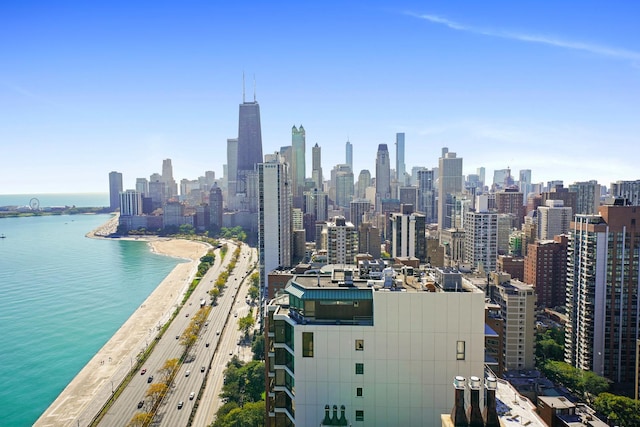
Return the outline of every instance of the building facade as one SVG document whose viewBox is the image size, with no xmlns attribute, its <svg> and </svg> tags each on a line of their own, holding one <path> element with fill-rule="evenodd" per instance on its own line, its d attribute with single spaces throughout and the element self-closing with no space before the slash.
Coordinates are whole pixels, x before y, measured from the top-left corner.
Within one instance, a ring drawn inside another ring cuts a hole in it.
<svg viewBox="0 0 640 427">
<path fill-rule="evenodd" d="M 114 171 L 109 173 L 109 187 L 110 207 L 110 211 L 116 211 L 120 209 L 120 194 L 123 190 L 123 186 L 122 173 Z"/>
<path fill-rule="evenodd" d="M 267 295 L 267 273 L 279 267 L 291 267 L 292 259 L 293 232 L 292 227 L 292 200 L 291 187 L 288 181 L 288 164 L 277 154 L 265 156 L 265 162 L 258 165 L 259 199 L 258 232 L 258 245 L 261 295 Z"/>
<path fill-rule="evenodd" d="M 640 249 L 640 211 L 634 206 L 624 206 L 604 205 L 599 208 L 599 215 L 576 215 L 569 234 L 566 303 L 569 320 L 566 326 L 565 341 L 565 361 L 578 368 L 592 371 L 618 384 L 631 385 L 635 380 L 636 341 L 639 337 L 638 325 L 640 308 L 639 289 Z"/>
<path fill-rule="evenodd" d="M 484 377 L 484 294 L 480 292 L 422 292 L 405 289 L 392 290 L 367 287 L 367 281 L 352 279 L 345 271 L 341 278 L 320 276 L 296 276 L 289 283 L 282 298 L 273 300 L 266 311 L 267 426 L 322 426 L 326 407 L 343 408 L 345 425 L 362 426 L 440 426 L 440 414 L 450 412 L 455 400 L 450 388 L 453 375 Z"/>
<path fill-rule="evenodd" d="M 388 151 L 387 144 L 379 144 L 376 159 L 376 211 L 381 212 L 381 202 L 382 200 L 391 198 L 391 176 L 389 152 Z"/>
<path fill-rule="evenodd" d="M 463 163 L 462 158 L 458 158 L 454 152 L 450 152 L 445 148 L 439 160 L 438 201 L 438 210 L 437 214 L 438 220 L 438 229 L 441 230 L 454 227 L 455 226 L 453 218 L 454 212 L 455 200 L 463 192 Z"/>
</svg>

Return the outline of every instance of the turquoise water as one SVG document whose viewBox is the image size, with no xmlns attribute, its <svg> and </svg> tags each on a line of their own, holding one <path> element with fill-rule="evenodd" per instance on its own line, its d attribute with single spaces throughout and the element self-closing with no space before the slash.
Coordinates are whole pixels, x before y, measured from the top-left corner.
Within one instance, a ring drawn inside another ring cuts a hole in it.
<svg viewBox="0 0 640 427">
<path fill-rule="evenodd" d="M 0 219 L 0 233 L 7 236 L 0 240 L 0 422 L 0 426 L 31 426 L 73 378 L 118 329 L 179 261 L 175 259 L 153 254 L 145 242 L 88 239 L 85 234 L 108 220 L 109 215 L 74 215 L 13 218 Z"/>
</svg>

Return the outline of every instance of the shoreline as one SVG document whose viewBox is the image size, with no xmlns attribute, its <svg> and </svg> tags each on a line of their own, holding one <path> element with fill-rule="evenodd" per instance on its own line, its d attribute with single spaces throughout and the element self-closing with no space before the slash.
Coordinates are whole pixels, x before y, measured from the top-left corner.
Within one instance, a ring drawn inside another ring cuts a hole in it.
<svg viewBox="0 0 640 427">
<path fill-rule="evenodd" d="M 162 255 L 187 260 L 178 264 L 160 283 L 114 334 L 70 382 L 35 422 L 34 426 L 73 426 L 88 425 L 111 395 L 113 387 L 117 387 L 131 370 L 138 355 L 156 336 L 160 327 L 169 320 L 173 311 L 177 308 L 197 271 L 199 260 L 210 249 L 210 245 L 203 242 L 168 238 L 150 238 L 145 236 L 138 238 L 124 238 L 133 241 L 146 241 L 152 252 Z M 101 226 L 86 234 L 86 237 L 112 240 L 101 233 L 110 230 L 113 225 L 117 228 L 118 215 L 116 214 Z"/>
</svg>

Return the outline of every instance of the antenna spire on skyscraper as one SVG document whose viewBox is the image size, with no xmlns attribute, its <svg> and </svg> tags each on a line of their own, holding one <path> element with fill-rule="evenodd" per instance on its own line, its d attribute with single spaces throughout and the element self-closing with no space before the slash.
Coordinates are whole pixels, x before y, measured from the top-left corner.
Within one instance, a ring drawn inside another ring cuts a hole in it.
<svg viewBox="0 0 640 427">
<path fill-rule="evenodd" d="M 242 79 L 242 90 L 243 88 L 242 102 L 245 103 L 245 74 L 243 70 Z"/>
<path fill-rule="evenodd" d="M 256 86 L 255 73 L 253 76 L 254 90 L 254 94 L 253 99 L 254 97 L 254 102 L 256 102 Z"/>
</svg>

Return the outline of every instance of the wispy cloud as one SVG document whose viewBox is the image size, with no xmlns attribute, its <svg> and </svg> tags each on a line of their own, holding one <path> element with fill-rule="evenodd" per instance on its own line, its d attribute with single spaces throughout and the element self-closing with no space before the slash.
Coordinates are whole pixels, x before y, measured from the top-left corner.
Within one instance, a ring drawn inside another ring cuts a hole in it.
<svg viewBox="0 0 640 427">
<path fill-rule="evenodd" d="M 0 86 L 1 85 L 14 92 L 20 95 L 25 97 L 50 106 L 57 108 L 61 108 L 62 106 L 46 98 L 36 94 L 20 86 L 11 83 L 5 82 L 0 82 Z"/>
<path fill-rule="evenodd" d="M 436 24 L 443 25 L 451 29 L 481 35 L 541 44 L 568 49 L 583 51 L 599 55 L 621 59 L 640 61 L 640 52 L 630 50 L 589 43 L 566 40 L 555 37 L 533 34 L 522 33 L 490 28 L 484 28 L 472 26 L 456 22 L 440 16 L 428 14 L 419 14 L 407 12 L 408 15 Z"/>
</svg>

